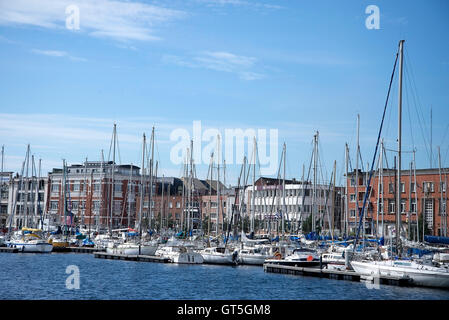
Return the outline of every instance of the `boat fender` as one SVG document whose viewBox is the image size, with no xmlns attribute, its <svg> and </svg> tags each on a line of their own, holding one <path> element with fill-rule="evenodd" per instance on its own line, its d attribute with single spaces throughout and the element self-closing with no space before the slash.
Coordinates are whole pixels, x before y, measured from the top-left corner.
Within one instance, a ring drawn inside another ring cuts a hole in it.
<svg viewBox="0 0 449 320">
<path fill-rule="evenodd" d="M 309 255 L 307 258 L 307 261 L 312 261 L 313 260 L 313 256 Z"/>
<path fill-rule="evenodd" d="M 280 252 L 276 252 L 274 255 L 275 259 L 281 259 L 281 255 L 282 256 Z"/>
</svg>

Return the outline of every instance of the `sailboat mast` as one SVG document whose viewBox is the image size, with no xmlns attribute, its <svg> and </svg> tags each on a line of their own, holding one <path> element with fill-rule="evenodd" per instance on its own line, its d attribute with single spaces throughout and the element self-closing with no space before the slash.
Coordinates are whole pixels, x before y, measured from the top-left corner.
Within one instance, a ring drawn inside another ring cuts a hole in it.
<svg viewBox="0 0 449 320">
<path fill-rule="evenodd" d="M 397 191 L 397 202 L 396 206 L 397 210 L 396 217 L 396 237 L 397 251 L 400 258 L 401 255 L 400 241 L 401 225 L 401 168 L 402 146 L 402 86 L 403 64 L 403 46 L 404 40 L 400 40 L 399 45 L 399 77 L 398 100 L 398 168 Z"/>
<path fill-rule="evenodd" d="M 153 206 L 152 206 L 153 186 L 153 178 L 154 174 L 153 170 L 154 162 L 154 149 L 155 129 L 153 125 L 152 129 L 151 142 L 151 155 L 149 172 L 150 176 L 149 195 L 149 201 L 148 205 L 149 209 L 149 217 L 148 215 L 149 223 L 149 227 L 151 231 L 152 225 L 152 220 L 153 214 L 152 210 Z M 146 147 L 146 143 L 145 142 L 144 148 Z M 157 166 L 156 168 L 156 173 L 157 171 Z"/>
<path fill-rule="evenodd" d="M 256 167 L 257 151 L 256 139 L 254 136 L 253 149 L 253 169 L 252 184 L 251 205 L 251 225 L 250 232 L 253 233 L 254 231 L 255 208 L 255 194 L 256 190 L 255 183 L 255 171 Z"/>
<path fill-rule="evenodd" d="M 131 211 L 132 187 L 132 178 L 133 168 L 133 164 L 131 163 L 130 175 L 128 183 L 128 188 L 127 186 L 128 192 L 128 203 L 127 224 L 128 228 L 130 228 Z"/>
<path fill-rule="evenodd" d="M 285 186 L 286 168 L 286 145 L 284 141 L 283 148 L 283 199 L 282 218 L 282 235 L 284 238 L 285 234 L 285 216 L 287 213 L 286 207 L 287 209 L 286 202 Z"/>
<path fill-rule="evenodd" d="M 144 193 L 145 173 L 145 152 L 146 140 L 145 133 L 143 134 L 142 153 L 142 159 L 141 178 L 140 189 L 139 210 L 139 227 L 138 229 L 139 235 L 140 240 L 142 236 L 142 213 L 143 209 Z M 148 206 L 151 206 L 150 202 Z"/>
<path fill-rule="evenodd" d="M 357 114 L 357 135 L 356 156 L 356 172 L 355 183 L 356 211 L 355 228 L 358 229 L 358 218 L 360 213 L 361 215 L 361 212 L 359 212 L 359 199 L 358 188 L 359 182 L 358 178 L 359 166 L 359 151 L 360 153 L 359 145 L 359 141 L 360 121 L 360 116 L 361 115 Z"/>
<path fill-rule="evenodd" d="M 216 228 L 216 236 L 218 237 L 219 218 L 222 210 L 221 211 L 221 207 L 222 201 L 221 203 L 220 186 L 220 156 L 221 146 L 220 135 L 217 135 L 217 203 L 218 207 L 217 209 Z"/>
<path fill-rule="evenodd" d="M 115 180 L 114 182 L 115 164 L 115 158 L 116 138 L 116 125 L 114 122 L 113 133 L 113 155 L 111 173 L 111 184 L 110 203 L 110 207 L 109 228 L 109 234 L 112 235 L 113 214 L 114 206 L 113 207 L 114 201 L 114 187 Z"/>
<path fill-rule="evenodd" d="M 312 231 L 316 231 L 315 221 L 316 217 L 315 218 L 317 203 L 316 205 L 317 197 L 317 153 L 318 135 L 318 131 L 314 136 L 314 169 L 313 184 L 313 188 L 312 209 Z"/>
<path fill-rule="evenodd" d="M 348 232 L 349 220 L 348 221 L 349 214 L 349 210 L 348 205 L 349 207 L 348 186 L 346 181 L 345 188 L 345 204 L 344 223 L 344 235 L 348 236 Z M 348 177 L 349 167 L 348 169 L 349 159 L 349 150 L 347 142 L 345 145 L 345 176 Z"/>
<path fill-rule="evenodd" d="M 446 233 L 445 220 L 445 209 L 443 212 L 443 184 L 441 172 L 441 161 L 440 150 L 440 146 L 438 146 L 438 157 L 439 169 L 440 195 L 440 201 L 439 208 L 441 220 L 443 220 L 443 223 L 440 222 L 440 228 L 443 229 L 441 233 L 444 237 L 446 237 Z"/>
</svg>

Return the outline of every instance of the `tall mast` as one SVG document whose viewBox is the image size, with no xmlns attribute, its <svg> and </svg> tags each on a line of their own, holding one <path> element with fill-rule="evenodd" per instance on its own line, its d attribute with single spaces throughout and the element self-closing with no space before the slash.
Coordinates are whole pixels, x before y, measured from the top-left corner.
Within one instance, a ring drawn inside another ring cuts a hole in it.
<svg viewBox="0 0 449 320">
<path fill-rule="evenodd" d="M 149 172 L 150 176 L 149 197 L 149 204 L 148 202 L 149 210 L 149 215 L 148 220 L 149 218 L 149 227 L 151 231 L 152 225 L 152 215 L 153 217 L 152 209 L 152 205 L 153 185 L 153 180 L 154 172 L 153 174 L 154 158 L 154 141 L 155 129 L 153 125 L 152 129 L 151 142 L 151 151 L 150 168 Z"/>
<path fill-rule="evenodd" d="M 99 215 L 99 219 L 97 219 L 97 224 L 96 228 L 98 229 L 100 225 L 101 228 L 102 221 L 101 223 L 102 219 L 101 219 L 103 212 L 103 190 L 104 170 L 104 153 L 102 148 L 101 150 L 101 157 L 100 172 L 101 170 L 100 179 L 100 202 Z M 106 220 L 107 222 L 107 218 L 106 216 Z"/>
<path fill-rule="evenodd" d="M 164 189 L 165 185 L 164 180 L 164 174 L 162 175 L 161 184 L 161 189 L 162 187 L 161 196 L 161 203 L 160 220 L 160 231 L 162 234 L 163 222 L 163 217 L 165 208 L 164 203 Z"/>
<path fill-rule="evenodd" d="M 403 63 L 403 46 L 404 40 L 400 40 L 399 45 L 400 60 L 399 61 L 399 78 L 398 101 L 398 168 L 397 197 L 397 201 L 396 208 L 397 206 L 396 221 L 396 239 L 397 249 L 399 257 L 401 257 L 401 245 L 400 241 L 401 225 L 401 167 L 402 145 L 402 85 Z"/>
<path fill-rule="evenodd" d="M 284 141 L 283 148 L 283 201 L 282 227 L 282 234 L 284 238 L 285 232 L 285 216 L 287 213 L 286 199 L 285 188 L 286 167 L 286 145 Z"/>
<path fill-rule="evenodd" d="M 86 157 L 84 169 L 84 184 L 83 189 L 85 197 L 84 205 L 82 209 L 82 219 L 81 224 L 84 225 L 85 221 L 85 215 L 87 200 L 87 157 Z"/>
<path fill-rule="evenodd" d="M 445 211 L 447 210 L 443 210 L 443 184 L 441 172 L 441 161 L 440 150 L 440 146 L 438 146 L 438 155 L 439 169 L 440 195 L 440 201 L 439 208 L 441 220 L 443 221 L 442 225 L 440 222 L 440 226 L 442 230 L 443 229 L 441 234 L 445 237 L 446 237 L 445 215 Z"/>
<path fill-rule="evenodd" d="M 411 240 L 411 216 L 412 198 L 412 162 L 410 162 L 409 175 L 409 209 L 407 212 L 407 219 L 408 223 L 407 230 L 407 239 L 410 240 Z"/>
<path fill-rule="evenodd" d="M 360 116 L 361 115 L 357 114 L 357 135 L 356 156 L 356 168 L 355 187 L 356 207 L 356 212 L 355 227 L 357 231 L 358 225 L 358 219 L 360 213 L 361 215 L 361 212 L 359 212 L 359 199 L 358 188 L 359 182 L 358 178 L 359 166 L 359 158 L 360 150 L 359 141 L 360 121 Z"/>
<path fill-rule="evenodd" d="M 141 178 L 140 189 L 139 210 L 139 227 L 138 229 L 139 235 L 140 240 L 142 236 L 142 216 L 144 197 L 144 193 L 145 173 L 145 154 L 146 140 L 145 133 L 143 134 L 142 153 L 142 159 Z M 151 203 L 149 201 L 149 207 L 151 207 Z"/>
<path fill-rule="evenodd" d="M 23 200 L 24 200 L 24 212 L 23 216 L 25 223 L 25 224 L 21 226 L 28 226 L 28 210 L 29 212 L 28 203 L 28 197 L 29 177 L 29 166 L 30 158 L 29 160 L 30 150 L 30 146 L 29 143 L 27 147 L 26 160 L 26 166 L 25 185 L 25 192 Z"/>
<path fill-rule="evenodd" d="M 317 155 L 318 135 L 318 130 L 314 136 L 314 167 L 313 184 L 313 188 L 312 209 L 312 231 L 316 232 L 316 220 L 315 222 L 316 217 L 315 217 L 317 205 Z"/>
<path fill-rule="evenodd" d="M 208 171 L 209 187 L 209 206 L 208 225 L 208 229 L 207 233 L 208 237 L 208 242 L 209 244 L 210 231 L 211 221 L 212 197 L 212 193 L 213 165 L 214 154 L 212 151 L 210 159 L 210 163 Z M 218 200 L 217 202 L 217 207 L 218 205 Z M 217 185 L 218 187 L 218 182 Z"/>
<path fill-rule="evenodd" d="M 336 160 L 334 160 L 334 166 L 333 179 L 332 198 L 332 208 L 331 212 L 332 216 L 331 221 L 332 226 L 331 227 L 331 235 L 332 243 L 334 240 L 334 222 L 335 204 L 335 194 L 336 176 Z"/>
<path fill-rule="evenodd" d="M 130 218 L 131 220 L 131 208 L 132 190 L 132 178 L 133 168 L 133 164 L 131 163 L 130 175 L 127 188 L 128 190 L 128 203 L 127 224 L 128 228 L 129 228 L 131 224 Z"/>
<path fill-rule="evenodd" d="M 413 150 L 413 166 L 414 184 L 415 202 L 415 210 L 416 230 L 416 234 L 417 240 L 419 243 L 419 234 L 418 215 L 418 210 L 417 191 L 416 170 L 415 155 L 415 150 Z"/>
<path fill-rule="evenodd" d="M 220 214 L 222 210 L 221 209 L 221 205 L 220 184 L 220 156 L 221 146 L 220 135 L 217 135 L 217 203 L 218 207 L 217 210 L 216 229 L 216 235 L 218 238 L 218 231 Z"/>
<path fill-rule="evenodd" d="M 383 190 L 383 184 L 381 172 L 383 157 L 382 151 L 382 147 L 381 146 L 381 151 L 379 157 L 379 161 L 378 174 L 377 201 L 376 220 L 376 239 L 379 234 L 379 222 L 380 206 L 381 202 L 383 199 L 381 201 L 381 187 Z"/>
<path fill-rule="evenodd" d="M 348 219 L 349 215 L 348 202 L 349 202 L 348 191 L 348 186 L 347 181 L 348 175 L 349 169 L 348 171 L 349 155 L 349 150 L 347 142 L 345 145 L 345 174 L 346 178 L 345 191 L 345 204 L 344 223 L 344 235 L 348 236 L 348 229 L 349 223 Z"/>
<path fill-rule="evenodd" d="M 255 183 L 255 171 L 256 167 L 257 151 L 256 139 L 254 136 L 253 156 L 253 168 L 252 185 L 251 204 L 251 219 L 250 232 L 254 233 L 254 228 L 255 210 L 255 194 L 256 190 Z"/>
<path fill-rule="evenodd" d="M 116 138 L 116 125 L 114 122 L 113 133 L 113 153 L 111 179 L 111 186 L 110 207 L 109 228 L 109 234 L 112 234 L 113 214 L 114 208 L 113 203 L 114 205 L 114 191 L 115 184 L 114 186 L 115 180 L 114 182 L 115 164 L 115 158 Z"/>
</svg>

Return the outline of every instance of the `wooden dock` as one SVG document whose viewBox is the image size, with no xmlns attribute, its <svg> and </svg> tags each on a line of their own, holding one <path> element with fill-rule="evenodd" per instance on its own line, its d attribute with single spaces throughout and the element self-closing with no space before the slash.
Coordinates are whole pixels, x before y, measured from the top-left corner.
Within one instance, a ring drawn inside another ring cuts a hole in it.
<svg viewBox="0 0 449 320">
<path fill-rule="evenodd" d="M 374 282 L 377 284 L 384 284 L 402 286 L 410 286 L 411 282 L 409 278 L 390 276 L 369 276 L 363 275 L 351 270 L 341 270 L 313 268 L 309 268 L 289 266 L 274 264 L 264 264 L 263 268 L 265 272 L 286 274 L 319 277 L 340 280 Z"/>
<path fill-rule="evenodd" d="M 98 252 L 98 251 L 93 253 L 95 258 L 105 259 L 120 260 L 135 261 L 146 262 L 167 263 L 171 262 L 168 258 L 164 258 L 155 256 L 139 255 L 129 255 L 115 254 L 111 254 L 104 252 Z"/>
<path fill-rule="evenodd" d="M 18 253 L 20 251 L 16 248 L 6 247 L 0 247 L 0 252 L 14 253 Z"/>
<path fill-rule="evenodd" d="M 92 247 L 69 247 L 70 251 L 70 252 L 81 253 L 90 253 L 101 252 L 105 252 L 106 250 L 105 248 L 103 249 Z"/>
</svg>

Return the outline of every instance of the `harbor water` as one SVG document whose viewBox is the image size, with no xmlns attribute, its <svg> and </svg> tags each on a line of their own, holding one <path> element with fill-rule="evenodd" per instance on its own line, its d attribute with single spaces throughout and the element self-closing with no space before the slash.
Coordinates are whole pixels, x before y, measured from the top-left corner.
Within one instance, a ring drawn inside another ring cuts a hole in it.
<svg viewBox="0 0 449 320">
<path fill-rule="evenodd" d="M 449 290 L 383 285 L 377 287 L 364 283 L 311 277 L 266 273 L 261 266 L 239 266 L 235 267 L 210 265 L 184 265 L 114 260 L 97 259 L 91 254 L 65 253 L 37 254 L 28 253 L 0 253 L 0 264 L 2 268 L 0 275 L 0 300 L 139 300 L 143 299 L 150 300 L 272 300 L 371 300 L 379 299 L 384 300 L 445 300 L 449 299 Z M 67 285 L 75 269 L 79 271 L 79 289 Z"/>
</svg>

